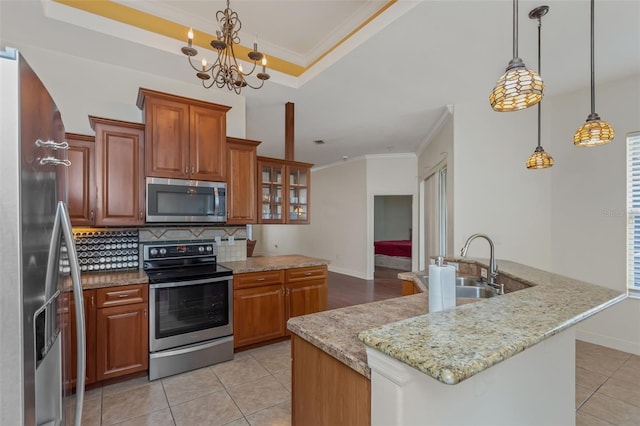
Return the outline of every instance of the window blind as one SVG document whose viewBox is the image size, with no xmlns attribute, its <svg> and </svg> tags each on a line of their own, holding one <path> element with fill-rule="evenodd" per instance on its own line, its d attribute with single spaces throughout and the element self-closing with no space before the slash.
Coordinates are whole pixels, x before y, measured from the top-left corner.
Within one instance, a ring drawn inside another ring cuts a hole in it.
<svg viewBox="0 0 640 426">
<path fill-rule="evenodd" d="M 635 296 L 640 297 L 640 132 L 634 132 L 627 135 L 627 245 L 627 270 L 629 294 Z"/>
</svg>

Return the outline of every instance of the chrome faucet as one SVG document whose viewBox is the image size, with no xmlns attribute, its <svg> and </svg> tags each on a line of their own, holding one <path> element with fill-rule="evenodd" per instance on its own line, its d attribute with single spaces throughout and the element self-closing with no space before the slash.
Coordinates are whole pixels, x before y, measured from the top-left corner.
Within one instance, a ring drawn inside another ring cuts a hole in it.
<svg viewBox="0 0 640 426">
<path fill-rule="evenodd" d="M 466 241 L 461 251 L 461 256 L 465 258 L 470 244 L 474 239 L 479 238 L 483 238 L 489 243 L 490 249 L 490 268 L 488 280 L 488 285 L 498 290 L 500 294 L 504 294 L 504 288 L 503 284 L 497 284 L 495 281 L 498 276 L 498 268 L 495 260 L 494 251 L 494 244 L 490 237 L 485 234 L 477 233 L 470 236 Z"/>
</svg>

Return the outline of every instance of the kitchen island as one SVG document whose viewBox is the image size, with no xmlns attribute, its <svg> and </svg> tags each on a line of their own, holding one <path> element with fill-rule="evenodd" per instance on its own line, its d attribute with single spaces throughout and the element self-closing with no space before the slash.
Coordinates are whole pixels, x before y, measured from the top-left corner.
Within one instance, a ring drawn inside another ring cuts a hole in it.
<svg viewBox="0 0 640 426">
<path fill-rule="evenodd" d="M 347 419 L 357 419 L 349 424 L 385 423 L 378 422 L 380 415 L 398 415 L 391 405 L 402 400 L 402 393 L 393 394 L 388 382 L 376 390 L 376 372 L 371 373 L 372 364 L 366 353 L 379 355 L 377 367 L 384 363 L 392 369 L 401 366 L 416 374 L 423 380 L 433 382 L 445 388 L 462 388 L 464 381 L 483 372 L 493 374 L 499 370 L 501 361 L 518 358 L 519 354 L 527 356 L 537 351 L 553 354 L 566 349 L 567 342 L 574 344 L 572 335 L 561 337 L 558 346 L 551 338 L 572 327 L 582 320 L 622 300 L 626 295 L 616 291 L 508 261 L 500 261 L 500 279 L 527 287 L 495 298 L 476 300 L 450 311 L 428 314 L 427 294 L 420 294 L 289 319 L 288 327 L 295 334 L 292 343 L 293 365 L 293 386 L 292 415 L 294 424 L 336 424 Z M 337 393 L 348 399 L 350 394 L 341 393 L 341 377 L 348 376 L 351 371 L 367 380 L 373 376 L 373 388 L 361 388 L 379 402 L 364 401 L 370 406 L 354 407 L 355 401 L 345 402 L 343 407 L 325 412 L 319 407 L 328 401 L 321 400 Z M 323 355 L 339 361 L 344 370 L 326 384 L 320 374 L 313 376 L 310 363 L 296 357 L 307 354 L 311 349 L 322 353 L 313 355 L 320 360 Z M 558 365 L 568 372 L 571 384 L 563 384 L 562 390 L 572 388 L 560 403 L 573 399 L 573 348 Z M 462 273 L 473 273 L 481 266 L 488 267 L 485 261 L 455 258 Z M 302 381 L 303 377 L 334 389 L 320 390 L 310 399 Z M 488 408 L 503 407 L 492 414 L 517 410 L 517 407 L 506 407 L 488 395 L 483 401 Z M 424 288 L 418 273 L 401 273 L 398 278 L 414 281 L 418 287 Z M 470 416 L 478 423 L 472 411 L 459 404 L 455 411 Z M 558 373 L 558 369 L 549 368 L 534 373 L 552 375 Z M 477 394 L 484 394 L 482 380 L 473 385 Z M 416 409 L 416 414 L 432 411 L 426 408 L 424 400 Z M 398 423 L 398 417 L 383 417 L 387 422 Z M 365 415 L 374 406 L 371 419 Z M 348 417 L 353 410 L 359 411 L 355 417 Z M 527 403 L 525 395 L 518 395 L 523 402 Z M 535 346 L 547 339 L 547 344 Z M 572 368 L 564 368 L 569 361 Z M 573 414 L 573 401 L 569 406 Z M 552 346 L 548 352 L 544 346 Z"/>
</svg>

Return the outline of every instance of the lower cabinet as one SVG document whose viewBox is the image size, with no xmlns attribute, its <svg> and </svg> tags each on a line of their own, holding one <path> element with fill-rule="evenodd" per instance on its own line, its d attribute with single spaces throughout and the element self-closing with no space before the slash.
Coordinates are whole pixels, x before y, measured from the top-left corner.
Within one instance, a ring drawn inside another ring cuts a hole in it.
<svg viewBox="0 0 640 426">
<path fill-rule="evenodd" d="M 133 285 L 126 286 L 97 289 L 96 332 L 97 339 L 96 346 L 96 380 L 100 381 L 141 371 L 148 370 L 148 285 Z"/>
<path fill-rule="evenodd" d="M 234 348 L 268 341 L 289 335 L 286 325 L 287 320 L 291 317 L 327 310 L 327 265 L 319 266 L 238 274 L 234 274 Z"/>
<path fill-rule="evenodd" d="M 108 379 L 146 370 L 148 369 L 148 284 L 140 284 L 87 290 L 83 290 L 86 339 L 86 385 Z M 64 384 L 67 388 L 75 387 L 77 370 L 75 308 L 72 293 L 68 293 L 68 315 L 64 315 L 64 327 L 70 331 L 65 334 L 65 347 L 71 354 L 70 361 L 66 366 L 70 371 L 70 381 Z"/>
</svg>

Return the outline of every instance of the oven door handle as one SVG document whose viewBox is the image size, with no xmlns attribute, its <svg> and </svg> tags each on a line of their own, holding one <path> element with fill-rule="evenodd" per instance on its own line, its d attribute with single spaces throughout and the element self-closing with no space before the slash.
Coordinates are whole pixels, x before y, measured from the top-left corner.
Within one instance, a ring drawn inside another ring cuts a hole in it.
<svg viewBox="0 0 640 426">
<path fill-rule="evenodd" d="M 149 287 L 152 289 L 166 288 L 188 286 L 192 285 L 205 284 L 226 281 L 231 280 L 233 276 L 226 276 L 222 277 L 208 278 L 203 279 L 173 282 L 167 283 L 163 283 L 149 284 Z"/>
</svg>

